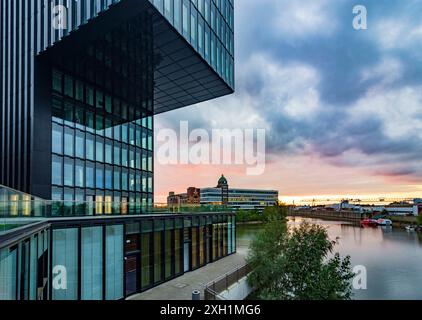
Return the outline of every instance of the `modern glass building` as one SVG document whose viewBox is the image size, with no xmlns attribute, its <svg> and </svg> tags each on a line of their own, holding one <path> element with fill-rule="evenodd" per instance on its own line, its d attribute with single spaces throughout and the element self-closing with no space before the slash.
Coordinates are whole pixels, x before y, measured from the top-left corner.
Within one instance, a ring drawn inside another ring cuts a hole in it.
<svg viewBox="0 0 422 320">
<path fill-rule="evenodd" d="M 84 0 L 80 1 L 66 0 L 3 0 L 0 6 L 1 66 L 0 88 L 1 92 L 0 139 L 0 184 L 46 199 L 73 201 L 121 202 L 124 214 L 128 211 L 128 204 L 137 209 L 153 202 L 153 115 L 232 93 L 234 88 L 233 0 L 227 0 Z M 108 213 L 109 209 L 105 204 L 99 213 Z"/>
<path fill-rule="evenodd" d="M 223 231 L 230 214 L 177 217 L 149 216 L 149 209 L 154 202 L 153 157 L 154 115 L 233 93 L 234 89 L 234 0 L 2 0 L 0 4 L 0 104 L 0 185 L 23 192 L 13 201 L 17 191 L 3 197 L 4 233 L 0 239 L 0 298 L 25 299 L 43 298 L 54 299 L 118 299 L 152 286 L 228 254 L 234 250 L 224 249 L 234 237 Z M 66 266 L 70 288 L 65 293 L 53 291 L 53 270 L 58 265 Z"/>
<path fill-rule="evenodd" d="M 142 292 L 236 252 L 236 239 L 235 216 L 223 213 L 211 214 L 153 215 L 137 215 L 129 219 L 123 216 L 107 219 L 92 217 L 84 219 L 66 218 L 48 219 L 12 227 L 0 231 L 0 300 L 110 300 L 123 299 L 136 293 Z"/>
</svg>

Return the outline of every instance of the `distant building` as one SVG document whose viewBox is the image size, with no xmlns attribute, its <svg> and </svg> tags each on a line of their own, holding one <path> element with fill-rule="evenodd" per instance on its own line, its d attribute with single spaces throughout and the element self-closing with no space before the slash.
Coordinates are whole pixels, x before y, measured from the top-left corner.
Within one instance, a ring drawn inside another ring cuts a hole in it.
<svg viewBox="0 0 422 320">
<path fill-rule="evenodd" d="M 194 188 L 195 187 L 192 187 L 188 188 L 187 193 L 179 194 L 175 194 L 175 192 L 170 192 L 168 197 L 167 199 L 167 203 L 169 207 L 184 205 L 193 205 L 200 206 L 200 189 Z"/>
<path fill-rule="evenodd" d="M 201 188 L 202 189 L 190 188 L 186 194 L 180 194 L 176 195 L 174 192 L 170 192 L 167 202 L 169 206 L 188 204 L 194 204 L 209 205 L 224 205 L 234 210 L 257 210 L 261 212 L 267 207 L 276 205 L 278 201 L 279 192 L 275 190 L 242 189 L 230 189 L 227 180 L 223 174 L 218 182 L 217 187 Z M 190 194 L 189 190 L 196 190 L 195 197 L 189 196 L 192 192 Z"/>
<path fill-rule="evenodd" d="M 403 216 L 407 216 L 411 215 L 416 216 L 418 215 L 418 206 L 416 205 L 411 204 L 407 203 L 395 203 L 385 206 L 384 210 L 388 212 L 390 215 Z"/>
<path fill-rule="evenodd" d="M 397 202 L 391 203 L 387 205 L 376 206 L 372 205 L 358 205 L 350 204 L 349 201 L 344 201 L 338 204 L 328 205 L 324 208 L 337 211 L 353 211 L 361 213 L 385 213 L 389 215 L 396 216 L 408 216 L 412 215 L 415 216 L 422 215 L 422 206 L 421 199 L 414 199 L 413 203 L 409 202 Z"/>
<path fill-rule="evenodd" d="M 340 203 L 327 206 L 326 207 L 327 209 L 331 209 L 337 211 L 360 211 L 361 207 L 357 205 L 350 204 L 349 201 L 345 200 Z"/>
</svg>

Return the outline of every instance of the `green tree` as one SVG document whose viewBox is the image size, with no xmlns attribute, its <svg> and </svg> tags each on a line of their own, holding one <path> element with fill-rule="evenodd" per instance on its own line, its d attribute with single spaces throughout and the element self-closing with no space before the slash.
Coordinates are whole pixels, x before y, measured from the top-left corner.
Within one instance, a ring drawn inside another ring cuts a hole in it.
<svg viewBox="0 0 422 320">
<path fill-rule="evenodd" d="M 246 219 L 248 218 L 247 215 L 248 214 L 247 211 L 241 210 L 239 210 L 236 214 L 236 220 L 239 222 L 245 222 L 249 221 Z"/>
<path fill-rule="evenodd" d="M 350 299 L 352 294 L 351 281 L 354 275 L 351 270 L 350 257 L 342 258 L 337 254 L 332 255 L 335 243 L 329 240 L 326 229 L 320 226 L 305 223 L 288 233 L 284 217 L 272 216 L 266 225 L 264 230 L 252 243 L 247 261 L 253 270 L 248 279 L 251 286 L 257 289 L 257 298 L 268 300 L 337 300 Z"/>
<path fill-rule="evenodd" d="M 422 226 L 422 215 L 419 215 L 417 218 L 417 224 L 420 226 Z"/>
<path fill-rule="evenodd" d="M 286 206 L 270 206 L 272 207 L 267 207 L 264 209 L 263 216 L 263 221 L 267 222 L 271 221 L 280 222 L 285 222 L 285 218 L 286 218 L 288 214 L 288 210 Z"/>
</svg>

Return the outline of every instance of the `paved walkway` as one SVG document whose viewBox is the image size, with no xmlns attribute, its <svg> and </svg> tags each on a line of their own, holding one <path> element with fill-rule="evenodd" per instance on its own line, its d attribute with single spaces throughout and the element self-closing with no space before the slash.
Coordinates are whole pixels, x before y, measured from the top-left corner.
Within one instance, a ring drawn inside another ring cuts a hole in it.
<svg viewBox="0 0 422 320">
<path fill-rule="evenodd" d="M 201 299 L 203 299 L 204 293 L 204 286 L 208 283 L 214 280 L 220 276 L 233 270 L 245 263 L 245 258 L 244 251 L 242 249 L 241 252 L 222 259 L 214 263 L 208 265 L 200 269 L 187 273 L 182 276 L 158 286 L 140 294 L 135 295 L 127 299 L 130 300 L 192 300 L 192 291 L 197 290 L 201 291 Z"/>
<path fill-rule="evenodd" d="M 145 292 L 133 296 L 127 299 L 128 300 L 192 300 L 192 292 L 198 289 L 201 293 L 201 299 L 204 299 L 204 289 L 205 285 L 223 275 L 234 270 L 238 267 L 244 265 L 246 257 L 248 253 L 250 243 L 250 239 L 237 239 L 237 253 L 201 268 L 192 272 L 187 273 L 182 276 L 168 282 L 162 284 Z"/>
</svg>

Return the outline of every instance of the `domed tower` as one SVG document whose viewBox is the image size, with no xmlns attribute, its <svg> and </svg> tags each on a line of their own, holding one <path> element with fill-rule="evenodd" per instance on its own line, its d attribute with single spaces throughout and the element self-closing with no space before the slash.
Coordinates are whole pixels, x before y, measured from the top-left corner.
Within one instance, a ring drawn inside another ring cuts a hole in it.
<svg viewBox="0 0 422 320">
<path fill-rule="evenodd" d="M 223 174 L 218 181 L 218 183 L 217 188 L 221 188 L 222 190 L 222 205 L 227 206 L 229 201 L 229 188 L 227 180 L 224 176 Z"/>
</svg>

